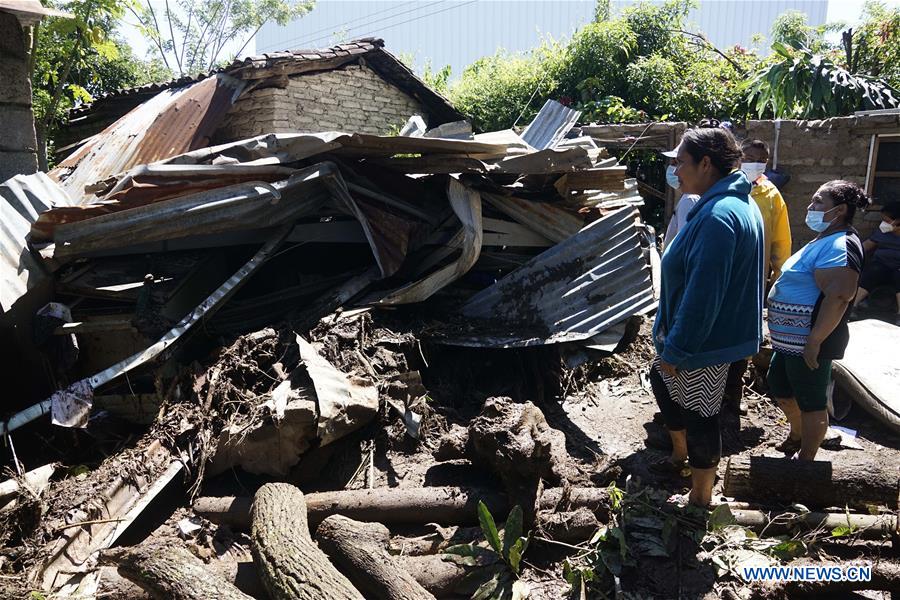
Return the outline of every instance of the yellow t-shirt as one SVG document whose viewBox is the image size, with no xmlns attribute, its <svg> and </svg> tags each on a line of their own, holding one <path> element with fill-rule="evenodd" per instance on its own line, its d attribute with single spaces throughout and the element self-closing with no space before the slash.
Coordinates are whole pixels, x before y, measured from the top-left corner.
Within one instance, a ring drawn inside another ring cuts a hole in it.
<svg viewBox="0 0 900 600">
<path fill-rule="evenodd" d="M 765 275 L 768 280 L 771 274 L 771 281 L 777 279 L 781 272 L 781 268 L 784 263 L 791 255 L 792 243 L 786 204 L 778 189 L 772 182 L 763 175 L 753 183 L 750 195 L 756 203 L 762 215 L 764 230 L 765 260 L 764 265 Z"/>
</svg>

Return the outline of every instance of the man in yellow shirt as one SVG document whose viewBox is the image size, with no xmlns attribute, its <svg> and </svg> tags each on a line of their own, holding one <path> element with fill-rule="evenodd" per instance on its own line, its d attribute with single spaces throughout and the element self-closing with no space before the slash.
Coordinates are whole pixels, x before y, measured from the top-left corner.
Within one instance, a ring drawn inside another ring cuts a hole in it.
<svg viewBox="0 0 900 600">
<path fill-rule="evenodd" d="M 766 142 L 756 139 L 747 139 L 742 144 L 742 158 L 741 169 L 750 181 L 752 185 L 750 196 L 756 203 L 762 215 L 764 234 L 764 278 L 767 290 L 780 275 L 782 266 L 790 256 L 792 242 L 786 204 L 778 189 L 764 174 L 769 157 L 769 150 Z M 736 408 L 743 414 L 747 412 L 742 398 L 743 386 L 742 380 L 749 361 L 743 359 L 732 364 L 728 376 L 724 401 L 726 405 Z"/>
</svg>

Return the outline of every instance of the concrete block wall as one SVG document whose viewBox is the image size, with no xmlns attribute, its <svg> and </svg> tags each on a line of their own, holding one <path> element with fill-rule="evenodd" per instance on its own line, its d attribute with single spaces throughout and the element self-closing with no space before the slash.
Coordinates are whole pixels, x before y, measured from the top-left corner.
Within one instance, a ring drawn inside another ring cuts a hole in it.
<svg viewBox="0 0 900 600">
<path fill-rule="evenodd" d="M 788 207 L 794 251 L 814 238 L 814 233 L 805 226 L 806 210 L 813 194 L 823 183 L 835 179 L 845 179 L 865 186 L 869 164 L 869 153 L 873 135 L 900 133 L 900 114 L 834 118 L 823 120 L 783 120 L 779 139 L 778 158 L 778 169 L 792 176 L 791 180 L 781 191 Z M 630 147 L 633 138 L 644 135 L 636 147 L 647 149 L 662 149 L 669 146 L 669 140 L 679 140 L 686 128 L 687 123 L 657 123 L 649 127 L 645 124 L 624 124 L 602 125 L 584 127 L 584 133 L 593 137 L 602 145 L 613 141 L 616 150 Z M 774 122 L 770 120 L 753 120 L 736 129 L 735 133 L 740 140 L 748 137 L 760 139 L 768 143 L 773 155 L 775 135 Z M 877 204 L 874 209 L 865 214 L 857 213 L 854 223 L 864 239 L 872 233 L 880 220 Z M 875 199 L 882 202 L 889 199 Z"/>
<path fill-rule="evenodd" d="M 220 142 L 236 140 L 267 133 L 316 132 L 332 130 L 372 134 L 385 134 L 394 126 L 402 126 L 412 114 L 418 114 L 428 118 L 419 102 L 383 79 L 377 73 L 362 65 L 349 65 L 342 69 L 292 76 L 286 88 L 265 88 L 245 94 L 230 110 L 214 138 Z"/>
<path fill-rule="evenodd" d="M 30 174 L 37 171 L 36 140 L 32 109 L 32 91 L 27 66 L 26 41 L 23 29 L 16 17 L 0 11 L 0 83 L 0 154 L 0 182 L 18 174 Z"/>
<path fill-rule="evenodd" d="M 788 207 L 795 250 L 811 240 L 815 235 L 804 224 L 807 207 L 813 194 L 823 183 L 835 179 L 845 179 L 865 186 L 868 171 L 870 148 L 873 134 L 900 133 L 900 114 L 834 118 L 823 120 L 800 121 L 782 120 L 778 154 L 778 169 L 791 175 L 791 179 L 782 192 Z M 762 139 L 773 147 L 775 130 L 773 121 L 749 121 L 744 128 L 737 131 L 738 135 Z M 881 219 L 876 207 L 865 214 L 857 213 L 854 224 L 864 239 L 872 233 Z M 875 199 L 882 202 L 888 199 Z"/>
</svg>

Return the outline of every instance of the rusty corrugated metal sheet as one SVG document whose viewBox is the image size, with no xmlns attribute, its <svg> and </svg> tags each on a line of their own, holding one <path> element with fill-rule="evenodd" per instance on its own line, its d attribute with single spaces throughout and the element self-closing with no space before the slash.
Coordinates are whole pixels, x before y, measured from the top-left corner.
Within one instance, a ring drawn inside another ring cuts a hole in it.
<svg viewBox="0 0 900 600">
<path fill-rule="evenodd" d="M 38 284 L 46 275 L 41 258 L 28 247 L 27 239 L 32 224 L 40 214 L 56 206 L 66 206 L 72 202 L 62 189 L 44 173 L 40 172 L 31 175 L 16 175 L 0 185 L 0 313 L 9 310 L 13 303 Z"/>
<path fill-rule="evenodd" d="M 57 166 L 50 174 L 59 181 L 68 194 L 83 204 L 96 198 L 84 189 L 136 165 L 154 162 L 207 146 L 210 138 L 229 109 L 245 87 L 245 83 L 225 74 L 218 75 L 182 88 L 164 90 L 122 117 Z"/>
<path fill-rule="evenodd" d="M 576 123 L 582 112 L 567 107 L 553 100 L 547 100 L 540 111 L 522 134 L 522 139 L 534 148 L 541 150 L 553 148 L 557 143 L 563 139 L 568 132 Z"/>
<path fill-rule="evenodd" d="M 436 339 L 443 344 L 480 347 L 517 347 L 586 340 L 654 304 L 650 270 L 643 257 L 638 227 L 639 213 L 631 208 L 623 208 L 589 225 L 573 236 L 539 255 L 495 284 L 472 297 L 462 308 L 462 314 L 467 319 L 466 330 Z"/>
<path fill-rule="evenodd" d="M 190 194 L 247 182 L 262 182 L 269 183 L 289 177 L 296 170 L 276 165 L 168 165 L 155 164 L 136 167 L 123 176 L 100 200 L 83 205 L 59 206 L 41 214 L 31 227 L 33 239 L 52 241 L 56 227 L 65 224 L 84 220 Z"/>
<path fill-rule="evenodd" d="M 529 228 L 554 242 L 563 241 L 578 232 L 584 225 L 584 219 L 552 204 L 539 202 L 518 198 L 514 196 L 505 196 L 489 193 L 482 193 L 483 198 L 495 208 L 521 224 Z"/>
</svg>

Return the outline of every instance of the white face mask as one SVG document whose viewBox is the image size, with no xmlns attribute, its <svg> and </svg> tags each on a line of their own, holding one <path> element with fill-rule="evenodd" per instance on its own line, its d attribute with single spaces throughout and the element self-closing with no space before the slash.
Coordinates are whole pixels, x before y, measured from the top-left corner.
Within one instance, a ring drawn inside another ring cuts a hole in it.
<svg viewBox="0 0 900 600">
<path fill-rule="evenodd" d="M 767 162 L 742 162 L 740 167 L 752 184 L 758 179 L 764 174 Z"/>
<path fill-rule="evenodd" d="M 894 224 L 883 221 L 879 224 L 879 230 L 884 233 L 889 233 L 893 232 L 894 228 Z"/>
<path fill-rule="evenodd" d="M 679 180 L 675 173 L 676 167 L 673 165 L 669 165 L 666 170 L 666 181 L 668 185 L 674 189 L 678 189 L 680 185 Z"/>
</svg>

